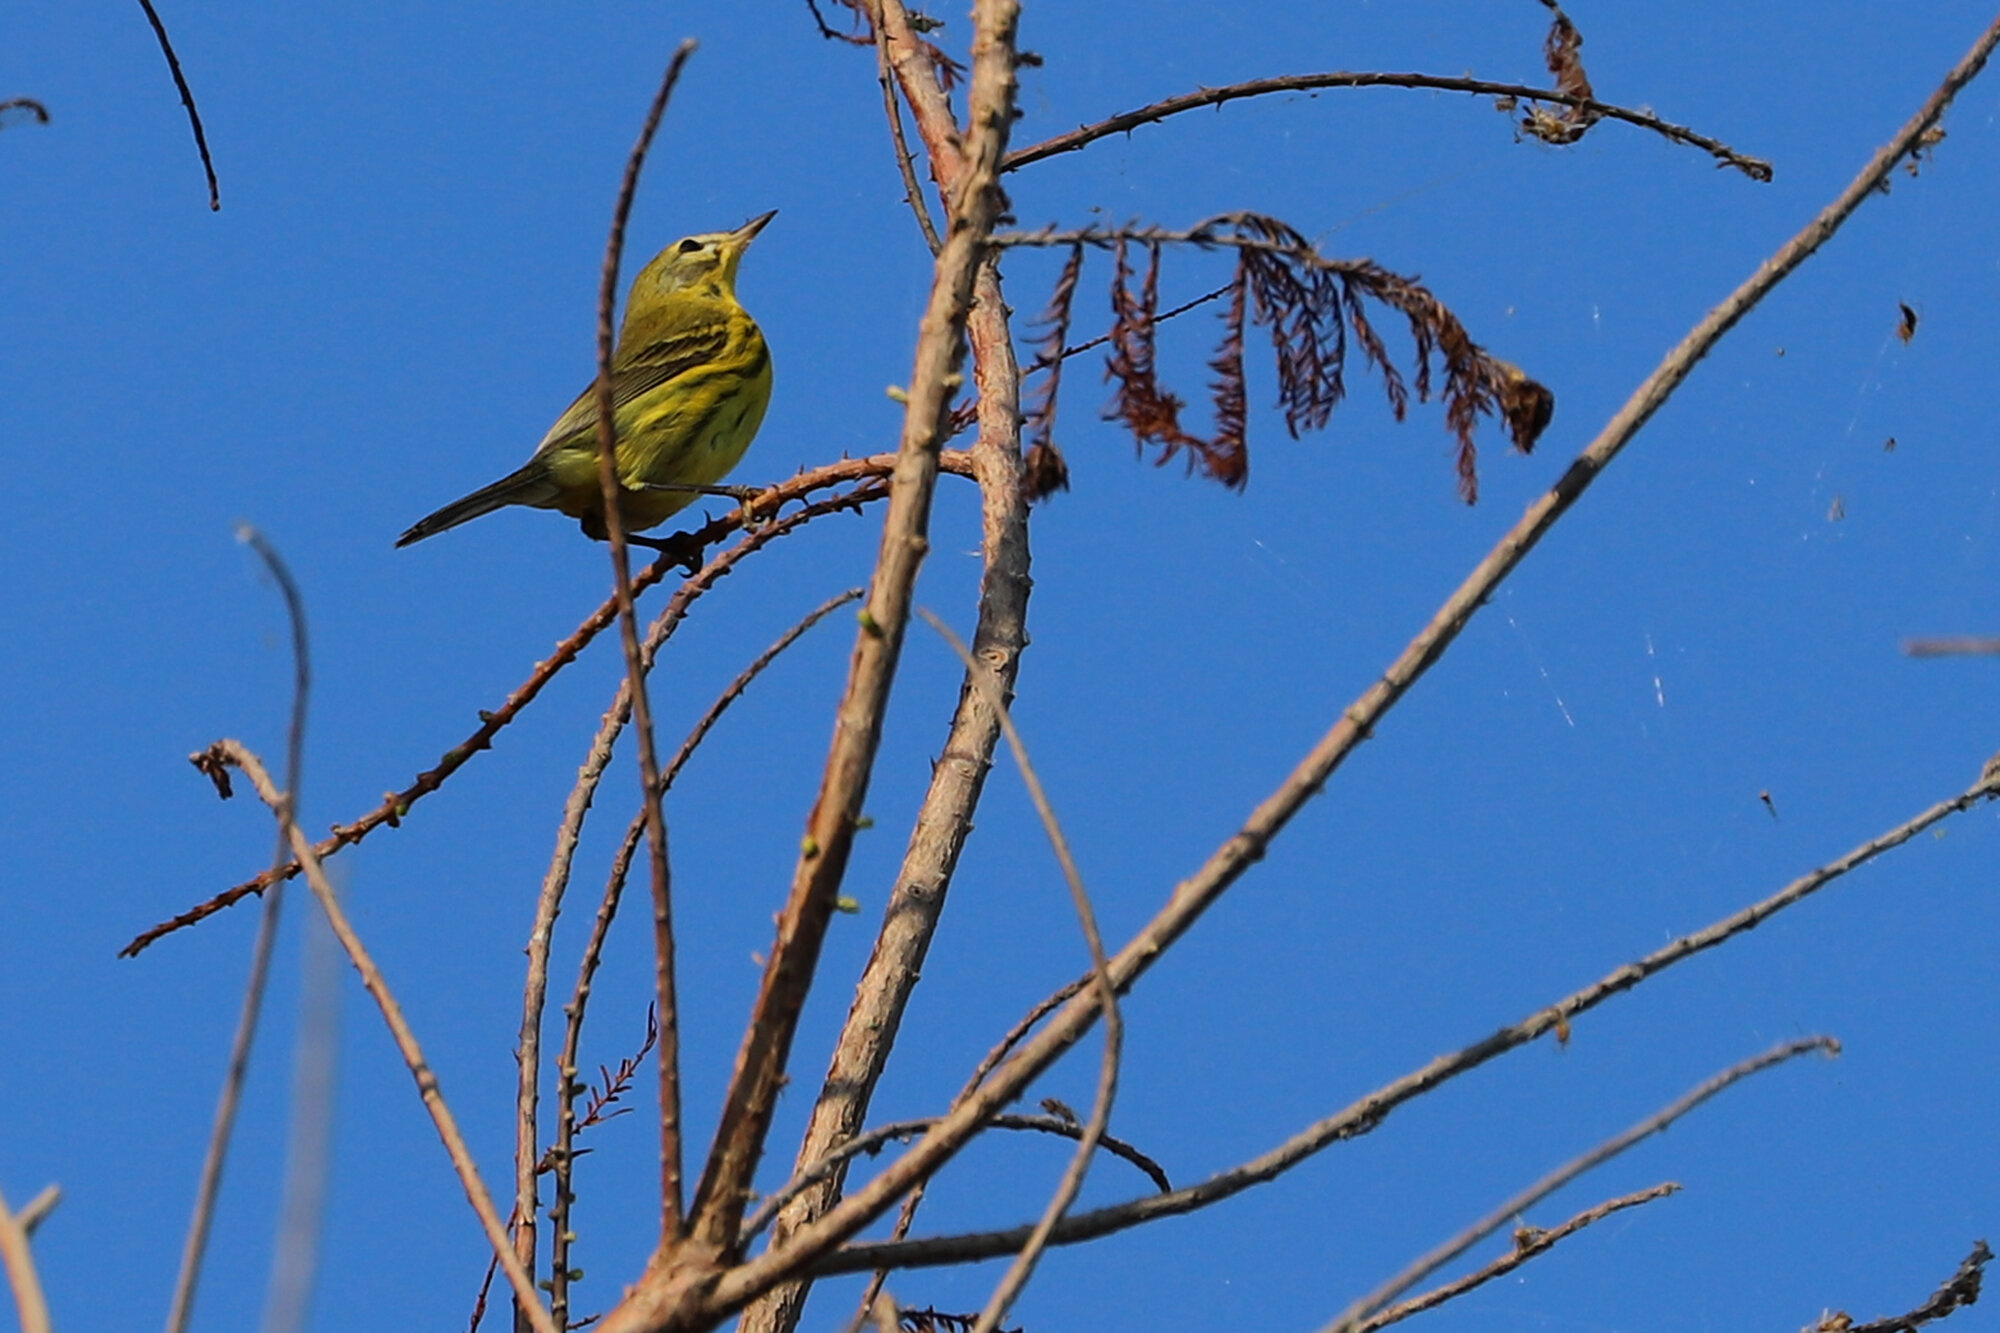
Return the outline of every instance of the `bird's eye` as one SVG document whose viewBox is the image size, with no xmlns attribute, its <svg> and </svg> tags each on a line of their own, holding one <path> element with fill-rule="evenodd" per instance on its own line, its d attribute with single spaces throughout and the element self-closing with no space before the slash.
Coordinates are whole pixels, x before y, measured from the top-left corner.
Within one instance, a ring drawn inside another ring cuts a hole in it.
<svg viewBox="0 0 2000 1333">
<path fill-rule="evenodd" d="M 679 253 L 684 255 L 698 252 L 703 248 L 701 242 L 693 237 L 681 241 L 677 248 Z"/>
</svg>

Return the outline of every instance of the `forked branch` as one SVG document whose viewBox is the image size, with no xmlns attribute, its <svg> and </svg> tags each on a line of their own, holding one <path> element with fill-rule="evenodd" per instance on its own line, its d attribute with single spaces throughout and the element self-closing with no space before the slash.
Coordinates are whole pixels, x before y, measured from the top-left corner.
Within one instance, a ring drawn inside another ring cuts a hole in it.
<svg viewBox="0 0 2000 1333">
<path fill-rule="evenodd" d="M 1553 487 L 1494 548 L 1378 682 L 1355 703 L 1286 780 L 1196 874 L 1177 886 L 1167 906 L 1111 962 L 1120 990 L 1134 981 L 1264 853 L 1273 839 L 1397 702 L 1445 651 L 1499 585 L 1736 322 L 1831 237 L 1936 123 L 1960 90 L 1981 70 L 2000 38 L 2000 20 L 1980 37 L 1908 123 L 1869 162 L 1844 191 L 1692 330 L 1655 370 Z M 1097 1017 L 1095 996 L 1080 993 L 970 1098 L 900 1159 L 825 1215 L 756 1258 L 722 1275 L 708 1294 L 712 1309 L 730 1310 L 825 1257 L 958 1151 L 981 1124 L 1080 1039 Z M 1991 796 L 1997 773 L 1936 814 L 1936 818 Z"/>
</svg>

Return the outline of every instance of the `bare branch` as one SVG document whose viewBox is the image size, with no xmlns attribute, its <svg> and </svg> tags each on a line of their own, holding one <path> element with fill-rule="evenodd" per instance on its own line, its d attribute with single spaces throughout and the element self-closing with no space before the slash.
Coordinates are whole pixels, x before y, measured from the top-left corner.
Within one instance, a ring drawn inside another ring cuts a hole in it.
<svg viewBox="0 0 2000 1333">
<path fill-rule="evenodd" d="M 39 124 L 48 124 L 51 120 L 50 114 L 44 104 L 33 98 L 18 97 L 0 100 L 0 129 L 4 129 L 11 118 L 10 113 L 17 111 L 27 112 L 27 116 Z"/>
<path fill-rule="evenodd" d="M 1615 970 L 1587 986 L 1460 1050 L 1436 1057 L 1422 1067 L 1375 1090 L 1255 1158 L 1188 1187 L 1072 1216 L 1054 1231 L 1052 1244 L 1073 1244 L 1209 1206 L 1280 1175 L 1330 1145 L 1372 1132 L 1397 1108 L 1451 1080 L 1548 1033 L 1567 1030 L 1573 1019 L 1674 965 L 1748 931 L 1853 870 L 1913 838 L 1949 816 L 2000 795 L 2000 756 L 1995 757 L 1978 783 L 1792 882 L 1777 893 Z M 1004 1231 L 848 1246 L 813 1263 L 816 1275 L 964 1262 L 1012 1254 L 1027 1239 L 1028 1227 Z M 1094 1002 L 1086 989 L 1059 1013 L 1053 1026 L 1023 1048 L 1025 1054 L 1002 1068 L 984 1092 L 967 1104 L 985 1104 L 1015 1067 Z M 1122 993 L 1143 973 L 1141 946 L 1159 938 L 1150 928 L 1111 960 Z M 909 1157 L 923 1150 L 929 1136 L 842 1207 L 858 1207 L 883 1180 L 909 1169 Z M 940 1126 L 945 1129 L 964 1112 L 955 1109 Z"/>
<path fill-rule="evenodd" d="M 683 1220 L 683 1197 L 678 1022 L 667 832 L 661 799 L 655 737 L 642 657 L 616 461 L 612 363 L 615 335 L 613 319 L 625 227 L 644 160 L 674 88 L 696 42 L 686 38 L 672 56 L 627 163 L 616 204 L 601 275 L 597 312 L 596 432 L 598 472 L 627 672 L 626 690 L 636 738 L 650 853 L 655 952 L 655 1001 L 660 1029 L 658 1048 L 661 1178 L 661 1246 L 680 1233 Z M 532 1259 L 534 1214 L 525 1210 L 517 1221 L 524 1251 Z M 523 1150 L 532 1156 L 536 1147 L 532 1137 Z M 526 1116 L 532 1129 L 532 1108 Z"/>
<path fill-rule="evenodd" d="M 1994 1257 L 1985 1240 L 1979 1240 L 1954 1275 L 1943 1284 L 1930 1300 L 1908 1313 L 1857 1325 L 1844 1313 L 1821 1320 L 1812 1333 L 1914 1333 L 1925 1324 L 1944 1318 L 1961 1308 L 1974 1304 L 1980 1295 L 1984 1268 Z"/>
<path fill-rule="evenodd" d="M 282 909 L 281 891 L 267 896 L 252 949 L 251 965 L 204 1158 L 166 1325 L 168 1333 L 180 1333 L 187 1328 L 218 1200 L 224 1168 L 259 1023 Z M 285 863 L 298 806 L 302 775 L 304 736 L 311 682 L 310 647 L 303 598 L 282 557 L 255 527 L 239 523 L 236 536 L 255 552 L 279 588 L 288 615 L 294 663 L 294 682 L 288 729 L 285 791 L 278 807 L 278 836 L 272 864 L 273 872 Z M 192 756 L 199 767 L 204 757 Z"/>
<path fill-rule="evenodd" d="M 883 913 L 879 935 L 859 982 L 795 1161 L 800 1170 L 821 1159 L 861 1129 L 945 904 L 1001 730 L 988 694 L 968 675 Z M 953 414 L 951 430 L 977 417 L 979 435 L 971 453 L 981 493 L 983 570 L 973 648 L 982 673 L 1002 698 L 1012 692 L 1027 639 L 1025 619 L 1031 585 L 1027 501 L 1021 447 L 1020 382 L 996 254 L 990 252 L 979 266 L 967 325 L 976 391 L 969 409 Z M 937 62 L 926 55 L 899 0 L 883 0 L 881 25 L 904 96 L 910 105 L 933 168 L 948 196 L 963 186 L 968 169 L 959 128 L 939 80 Z M 803 1307 L 807 1286 L 799 1282 L 781 1287 L 745 1312 L 740 1333 L 792 1333 Z M 846 1159 L 833 1172 L 785 1208 L 775 1224 L 775 1241 L 822 1214 L 839 1199 Z"/>
<path fill-rule="evenodd" d="M 995 710 L 1070 891 L 1088 949 L 1105 1031 L 1098 1085 L 1091 1114 L 1071 1162 L 1025 1247 L 1017 1254 L 982 1311 L 971 1333 L 993 1333 L 1028 1281 L 1050 1235 L 1080 1191 L 1094 1153 L 1105 1132 L 1116 1093 L 1123 1036 L 1123 1022 L 1095 914 L 1087 890 L 1058 819 L 1004 699 L 990 681 L 980 675 L 972 655 L 951 628 L 924 607 L 917 611 L 960 657 L 972 682 L 989 692 L 989 705 Z"/>
<path fill-rule="evenodd" d="M 820 791 L 808 822 L 795 875 L 724 1104 L 718 1134 L 696 1193 L 694 1230 L 703 1244 L 723 1253 L 734 1249 L 752 1174 L 762 1151 L 798 1020 L 835 901 L 868 783 L 903 639 L 915 577 L 928 546 L 927 527 L 939 456 L 964 348 L 963 335 L 983 252 L 1002 203 L 996 176 L 1011 120 L 1015 78 L 1012 36 L 1018 8 L 1013 0 L 981 0 L 977 7 L 967 173 L 951 196 L 949 233 L 921 329 L 881 547 Z M 636 1303 L 642 1291 L 606 1319 L 615 1328 L 622 1313 L 643 1320 Z"/>
<path fill-rule="evenodd" d="M 1879 151 L 1841 194 L 1696 326 L 1654 371 L 1545 496 L 1532 505 L 1371 689 L 1351 706 L 1287 779 L 1191 878 L 1177 886 L 1168 904 L 1112 962 L 1121 990 L 1137 979 L 1243 872 L 1264 856 L 1271 841 L 1424 673 L 1441 657 L 1481 605 L 1642 427 L 1722 336 L 1787 275 L 1826 242 L 1914 147 L 1985 63 L 2000 36 L 2000 20 L 1986 30 L 1907 124 Z M 712 1294 L 725 1308 L 753 1297 L 803 1264 L 819 1261 L 957 1151 L 995 1107 L 1003 1105 L 1079 1039 L 1095 1019 L 1095 999 L 1086 992 L 1070 1002 L 1048 1027 L 1024 1045 L 984 1086 L 892 1166 L 811 1226 L 723 1277 Z M 1913 823 L 1921 826 L 1990 796 L 2000 773 Z M 1877 855 L 1899 839 L 1870 846 L 1852 865 Z M 1057 1233 L 1059 1238 L 1084 1220 L 1076 1218 Z"/>
<path fill-rule="evenodd" d="M 1350 1306 L 1324 1329 L 1324 1333 L 1356 1333 L 1363 1320 L 1560 1188 L 1668 1126 L 1739 1081 L 1813 1050 L 1837 1057 L 1841 1048 L 1836 1040 L 1822 1036 L 1786 1042 L 1713 1076 L 1658 1112 L 1562 1166 L 1495 1208 L 1492 1212 L 1420 1258 Z"/>
<path fill-rule="evenodd" d="M 912 210 L 932 256 L 941 253 L 942 245 L 916 174 L 912 154 L 906 139 L 899 96 L 892 76 L 887 27 L 881 15 L 881 4 L 878 0 L 870 16 L 873 43 L 877 54 L 878 77 L 884 101 L 885 114 L 898 167 L 904 185 L 906 201 Z"/>
<path fill-rule="evenodd" d="M 1188 111 L 1257 96 L 1335 88 L 1389 87 L 1454 91 L 1504 99 L 1521 99 L 1567 106 L 1599 117 L 1622 121 L 1707 152 L 1721 165 L 1733 167 L 1761 183 L 1772 179 L 1772 166 L 1765 160 L 1741 154 L 1721 142 L 1643 112 L 1552 89 L 1459 77 L 1404 73 L 1340 71 L 1264 78 L 1213 88 L 1203 88 L 1102 120 L 1009 153 L 1003 170 L 1011 171 L 1051 157 L 1079 150 L 1092 142 Z"/>
<path fill-rule="evenodd" d="M 205 174 L 211 211 L 220 210 L 219 186 L 197 107 L 163 22 L 151 0 L 139 0 L 169 67 L 171 75 L 188 116 L 193 135 Z M 41 119 L 47 120 L 45 111 Z"/>
<path fill-rule="evenodd" d="M 350 923 L 311 844 L 294 823 L 290 829 L 293 853 L 304 866 L 304 873 L 329 922 L 379 1009 L 403 1058 L 483 1230 L 515 1294 L 517 1306 L 538 1333 L 559 1333 L 537 1296 L 531 1277 L 518 1261 L 501 1220 L 450 1109 L 399 1004 Z M 283 818 L 285 800 L 254 753 L 233 740 L 216 742 L 207 752 L 213 767 L 232 766 L 247 774 L 264 802 Z"/>
<path fill-rule="evenodd" d="M 1169 903 L 1111 963 L 1120 990 L 1131 984 L 1241 876 L 1404 694 L 1442 656 L 1489 597 L 1735 323 L 1837 231 L 1912 149 L 1983 66 L 2000 38 L 2000 20 L 1985 31 L 1919 110 L 1835 199 L 1692 330 L 1637 390 L 1549 492 L 1537 501 L 1471 574 L 1378 682 L 1348 709 L 1285 781 L 1195 875 L 1177 886 Z M 995 1073 L 991 1080 L 879 1176 L 814 1223 L 721 1278 L 710 1293 L 719 1308 L 730 1310 L 825 1256 L 956 1153 L 984 1121 L 1079 1040 L 1097 1017 L 1094 996 L 1081 993 Z M 1990 795 L 1998 773 L 1937 813 L 1936 819 Z"/>
<path fill-rule="evenodd" d="M 494 738 L 534 700 L 546 684 L 617 617 L 616 597 L 603 603 L 543 661 L 498 709 L 480 711 L 481 724 L 464 741 L 445 752 L 436 765 L 350 823 L 333 827 L 332 836 L 315 845 L 322 860 L 362 840 L 379 826 L 396 827 L 416 802 L 433 792 L 475 755 L 491 748 Z M 783 505 L 829 487 L 890 474 L 896 456 L 885 454 L 830 463 L 768 488 L 755 499 L 693 531 L 667 539 L 675 551 L 652 564 L 634 579 L 634 592 L 648 589 L 679 567 L 687 556 L 745 528 L 748 514 L 786 534 L 798 528 L 769 518 Z M 120 957 L 132 957 L 166 935 L 195 924 L 300 872 L 295 859 L 275 873 L 265 872 L 141 933 L 121 949 Z M 812 517 L 852 509 L 885 496 L 887 491 L 862 488 L 846 496 L 806 506 Z M 734 567 L 734 558 L 717 557 L 683 582 L 706 587 Z M 944 451 L 939 468 L 947 474 L 971 477 L 975 472 L 972 456 L 961 451 Z"/>
<path fill-rule="evenodd" d="M 1515 1234 L 1515 1247 L 1476 1271 L 1369 1316 L 1355 1327 L 1355 1333 L 1369 1333 L 1446 1303 L 1530 1261 L 1574 1233 L 1614 1213 L 1674 1194 L 1682 1188 L 1676 1183 L 1665 1183 L 1600 1203 L 1555 1228 L 1547 1230 L 1523 1225 Z"/>
<path fill-rule="evenodd" d="M 51 1215 L 62 1200 L 62 1190 L 54 1183 L 46 1186 L 15 1214 L 15 1219 L 27 1235 L 32 1237 L 39 1226 Z"/>
<path fill-rule="evenodd" d="M 886 1124 L 851 1137 L 761 1201 L 742 1227 L 746 1241 L 760 1233 L 790 1201 L 858 1156 L 876 1154 L 886 1143 L 910 1141 L 937 1124 L 939 1117 L 925 1117 Z M 987 1128 L 1040 1133 L 1081 1141 L 1086 1128 L 1074 1119 L 1055 1115 L 1036 1116 L 1008 1114 L 996 1117 Z M 1136 1166 L 1162 1191 L 1173 1188 L 1163 1168 L 1152 1158 L 1125 1141 L 1105 1133 L 1098 1138 L 1101 1149 Z"/>
<path fill-rule="evenodd" d="M 4 1198 L 0 1195 L 0 1267 L 4 1267 L 13 1294 L 22 1333 L 51 1333 L 51 1320 L 30 1246 L 27 1229 L 19 1216 L 10 1210 Z"/>
</svg>

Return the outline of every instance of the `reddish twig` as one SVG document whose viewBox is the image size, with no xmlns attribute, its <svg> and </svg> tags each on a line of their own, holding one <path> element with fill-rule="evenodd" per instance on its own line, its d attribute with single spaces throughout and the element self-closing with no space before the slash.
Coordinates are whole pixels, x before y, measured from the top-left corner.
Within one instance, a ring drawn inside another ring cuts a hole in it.
<svg viewBox="0 0 2000 1333">
<path fill-rule="evenodd" d="M 192 94 L 163 22 L 151 0 L 139 0 L 169 67 L 170 72 L 188 116 L 194 138 L 205 174 L 211 211 L 220 210 L 219 187 L 202 123 Z"/>
<path fill-rule="evenodd" d="M 1079 150 L 1092 142 L 1195 109 L 1263 95 L 1337 88 L 1389 87 L 1463 92 L 1504 99 L 1522 99 L 1572 107 L 1598 117 L 1622 121 L 1707 152 L 1722 165 L 1732 167 L 1762 183 L 1773 179 L 1770 162 L 1737 152 L 1721 142 L 1643 112 L 1554 89 L 1460 77 L 1380 72 L 1330 72 L 1265 78 L 1178 95 L 1099 121 L 1009 153 L 1003 169 L 1010 172 L 1044 159 Z"/>
<path fill-rule="evenodd" d="M 553 1311 L 559 1323 L 567 1318 L 573 1135 L 584 1126 L 575 1117 L 576 1080 L 583 1022 L 602 948 L 621 900 L 630 865 L 645 828 L 644 806 L 627 827 L 581 959 L 575 991 L 565 1009 L 566 1033 L 558 1069 L 556 1142 L 545 1159 L 554 1162 L 554 1186 L 551 1294 Z M 695 749 L 729 707 L 776 657 L 833 610 L 862 595 L 858 588 L 829 599 L 792 627 L 733 680 L 690 732 L 661 777 L 662 792 L 669 789 Z M 566 883 L 583 816 L 615 739 L 624 696 L 622 690 L 607 716 L 572 795 L 543 897 L 559 897 Z M 685 616 L 687 605 L 676 597 L 650 627 L 646 646 L 648 670 L 668 635 Z M 755 529 L 734 552 L 748 555 L 747 543 L 773 540 L 778 524 L 802 521 L 797 513 Z"/>
<path fill-rule="evenodd" d="M 473 756 L 491 748 L 494 738 L 536 698 L 547 683 L 617 617 L 616 598 L 605 601 L 532 672 L 498 709 L 480 712 L 481 725 L 402 790 L 388 794 L 379 805 L 347 824 L 333 826 L 332 836 L 315 845 L 316 854 L 324 860 L 383 826 L 396 827 L 416 802 L 435 791 Z M 768 488 L 741 507 L 668 540 L 677 553 L 660 558 L 634 578 L 634 591 L 643 591 L 661 581 L 687 558 L 677 552 L 700 550 L 744 528 L 745 513 L 757 513 L 765 523 L 778 507 L 823 488 L 887 475 L 894 466 L 894 455 L 877 455 L 825 465 Z M 120 957 L 133 957 L 164 936 L 194 924 L 299 873 L 299 863 L 293 859 L 275 873 L 267 871 L 141 933 L 121 949 Z M 942 471 L 958 476 L 974 476 L 973 459 L 964 452 L 946 451 L 939 460 Z M 707 586 L 734 566 L 732 560 L 716 559 L 682 583 Z M 879 499 L 881 494 L 858 494 L 841 500 L 807 507 L 815 517 Z M 780 524 L 779 531 L 797 530 Z"/>
</svg>

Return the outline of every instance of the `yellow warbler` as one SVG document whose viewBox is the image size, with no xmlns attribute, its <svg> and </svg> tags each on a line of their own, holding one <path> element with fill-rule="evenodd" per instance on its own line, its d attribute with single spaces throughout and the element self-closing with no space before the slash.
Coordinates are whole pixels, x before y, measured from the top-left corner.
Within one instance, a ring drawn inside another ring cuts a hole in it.
<svg viewBox="0 0 2000 1333">
<path fill-rule="evenodd" d="M 757 324 L 738 302 L 733 289 L 741 257 L 751 241 L 775 214 L 775 209 L 730 232 L 694 235 L 669 246 L 648 263 L 632 284 L 611 370 L 621 515 L 627 532 L 657 525 L 698 498 L 699 492 L 671 487 L 715 485 L 736 465 L 757 433 L 773 386 L 770 355 Z M 598 472 L 597 409 L 593 384 L 556 420 L 524 467 L 438 510 L 404 532 L 395 545 L 406 546 L 509 504 L 551 508 L 581 520 L 584 533 L 600 541 L 606 536 L 602 490 Z"/>
</svg>

